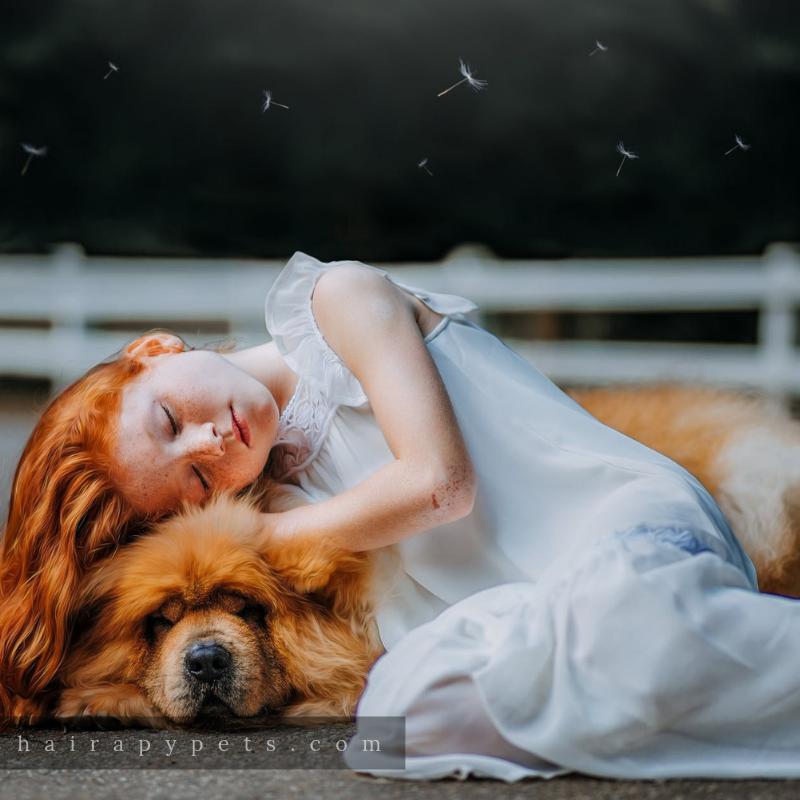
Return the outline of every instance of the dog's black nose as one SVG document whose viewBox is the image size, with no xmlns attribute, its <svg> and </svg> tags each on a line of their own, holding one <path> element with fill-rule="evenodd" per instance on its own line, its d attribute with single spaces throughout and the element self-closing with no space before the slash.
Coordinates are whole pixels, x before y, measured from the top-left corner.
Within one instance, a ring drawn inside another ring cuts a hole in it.
<svg viewBox="0 0 800 800">
<path fill-rule="evenodd" d="M 186 668 L 191 676 L 200 681 L 210 683 L 220 678 L 229 668 L 231 664 L 231 655 L 225 648 L 218 644 L 209 642 L 200 642 L 192 645 L 185 657 Z"/>
</svg>

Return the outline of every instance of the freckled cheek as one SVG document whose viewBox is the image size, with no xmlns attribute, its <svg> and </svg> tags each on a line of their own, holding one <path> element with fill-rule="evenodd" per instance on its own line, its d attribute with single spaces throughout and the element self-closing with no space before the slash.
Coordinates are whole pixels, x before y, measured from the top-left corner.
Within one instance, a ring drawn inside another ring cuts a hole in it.
<svg viewBox="0 0 800 800">
<path fill-rule="evenodd" d="M 233 463 L 221 464 L 217 476 L 216 485 L 231 490 L 238 490 L 252 483 L 262 472 L 264 465 L 258 457 L 255 457 Z"/>
</svg>

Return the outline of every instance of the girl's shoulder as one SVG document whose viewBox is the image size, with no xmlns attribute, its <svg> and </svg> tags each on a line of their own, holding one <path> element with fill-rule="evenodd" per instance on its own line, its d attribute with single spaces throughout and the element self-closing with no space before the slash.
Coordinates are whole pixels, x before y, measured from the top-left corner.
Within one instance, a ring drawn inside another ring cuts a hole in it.
<svg viewBox="0 0 800 800">
<path fill-rule="evenodd" d="M 357 379 L 324 339 L 315 319 L 312 303 L 315 288 L 319 279 L 333 268 L 355 262 L 337 262 L 325 263 L 299 252 L 292 257 L 276 280 L 266 298 L 265 309 L 266 326 L 279 351 L 289 367 L 337 405 L 360 406 L 368 400 Z"/>
<path fill-rule="evenodd" d="M 419 289 L 398 281 L 383 270 L 354 261 L 338 261 L 325 263 L 298 251 L 289 261 L 274 283 L 266 299 L 266 326 L 285 361 L 294 372 L 308 381 L 337 405 L 361 406 L 367 402 L 366 394 L 357 379 L 326 341 L 314 317 L 313 301 L 315 289 L 322 276 L 331 275 L 325 279 L 325 297 L 334 303 L 339 292 L 346 293 L 356 286 L 368 290 L 370 284 L 377 278 L 390 281 L 397 287 L 420 300 L 435 312 L 444 316 L 461 316 L 475 309 L 475 304 L 461 297 Z"/>
</svg>

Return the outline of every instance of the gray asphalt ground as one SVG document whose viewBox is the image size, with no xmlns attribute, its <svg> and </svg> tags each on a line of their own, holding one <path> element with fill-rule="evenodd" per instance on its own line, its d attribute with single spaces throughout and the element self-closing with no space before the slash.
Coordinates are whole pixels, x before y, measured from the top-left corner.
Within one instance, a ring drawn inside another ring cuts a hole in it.
<svg viewBox="0 0 800 800">
<path fill-rule="evenodd" d="M 505 784 L 487 780 L 407 782 L 360 776 L 345 769 L 245 769 L 240 756 L 231 753 L 229 769 L 30 769 L 20 760 L 18 769 L 0 769 L 0 800 L 59 800 L 63 798 L 97 798 L 188 800 L 255 798 L 324 798 L 328 800 L 395 800 L 399 798 L 451 798 L 461 800 L 510 800 L 514 798 L 536 798 L 540 800 L 618 800 L 660 800 L 664 798 L 718 800 L 737 798 L 795 800 L 800 796 L 800 781 L 742 781 L 686 780 L 661 782 L 608 780 L 568 776 L 549 781 L 531 780 L 516 784 Z M 0 514 L 5 518 L 13 469 L 36 418 L 34 409 L 41 407 L 32 397 L 0 397 Z M 17 749 L 19 730 L 0 735 L 0 753 Z M 77 742 L 85 745 L 95 734 L 84 731 L 73 734 Z M 30 732 L 32 747 L 49 736 L 45 731 Z M 234 738 L 222 730 L 203 734 L 214 739 Z M 323 741 L 339 735 L 333 727 L 319 734 Z M 126 736 L 139 736 L 139 732 L 127 731 Z"/>
<path fill-rule="evenodd" d="M 0 764 L 21 767 L 3 772 L 0 797 L 27 798 L 117 797 L 124 798 L 168 798 L 172 800 L 195 800 L 199 798 L 324 798 L 332 800 L 393 800 L 397 798 L 457 798 L 461 800 L 536 798 L 551 800 L 582 798 L 658 799 L 663 798 L 797 798 L 799 783 L 791 781 L 671 781 L 665 782 L 619 781 L 567 776 L 549 781 L 531 780 L 511 785 L 482 779 L 411 782 L 364 776 L 342 769 L 336 743 L 345 744 L 352 728 L 348 723 L 277 729 L 272 725 L 233 730 L 154 731 L 129 729 L 122 731 L 67 731 L 54 729 L 12 730 L 0 736 Z M 120 756 L 111 752 L 115 741 L 124 749 L 123 764 L 143 763 L 156 768 L 120 769 L 25 769 L 45 758 L 44 747 L 51 741 L 56 749 L 60 765 L 86 765 L 89 761 L 115 767 Z M 206 745 L 197 755 L 208 759 L 203 768 L 162 769 L 160 763 L 191 765 L 195 758 L 189 750 L 200 741 Z M 164 742 L 172 741 L 171 753 L 179 755 L 168 758 Z M 251 761 L 242 745 L 245 741 L 256 761 Z M 227 752 L 223 754 L 214 746 L 224 741 Z M 289 765 L 313 766 L 317 769 L 292 769 Z M 316 754 L 310 754 L 308 744 L 316 742 Z M 267 743 L 274 742 L 275 750 L 268 752 Z M 145 741 L 148 750 L 140 755 Z M 272 767 L 259 770 L 252 765 Z"/>
<path fill-rule="evenodd" d="M 128 771 L 94 772 L 88 773 L 33 771 L 4 774 L 0 797 L 18 800 L 54 800 L 96 797 L 135 800 L 139 798 L 173 800 L 206 800 L 212 798 L 231 800 L 248 798 L 291 800 L 295 798 L 322 798 L 326 800 L 399 800 L 406 797 L 415 800 L 516 800 L 521 797 L 542 800 L 695 800 L 728 800 L 733 797 L 754 800 L 797 800 L 799 787 L 793 782 L 764 782 L 756 781 L 726 782 L 710 781 L 624 782 L 565 777 L 546 782 L 528 782 L 512 785 L 480 780 L 407 783 L 360 777 L 352 773 L 333 771 L 267 771 L 245 772 L 228 771 L 153 771 L 145 773 Z"/>
</svg>

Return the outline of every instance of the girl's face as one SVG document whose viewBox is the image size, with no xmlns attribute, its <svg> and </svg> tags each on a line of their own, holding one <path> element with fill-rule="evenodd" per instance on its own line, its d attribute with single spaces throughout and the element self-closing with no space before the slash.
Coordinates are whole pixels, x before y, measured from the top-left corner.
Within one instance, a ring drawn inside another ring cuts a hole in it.
<svg viewBox="0 0 800 800">
<path fill-rule="evenodd" d="M 123 389 L 115 452 L 122 489 L 139 513 L 156 514 L 173 510 L 183 501 L 198 503 L 215 492 L 232 493 L 250 484 L 262 471 L 275 437 L 279 415 L 275 400 L 265 385 L 222 355 L 209 351 L 187 351 L 145 357 L 147 368 Z"/>
</svg>

